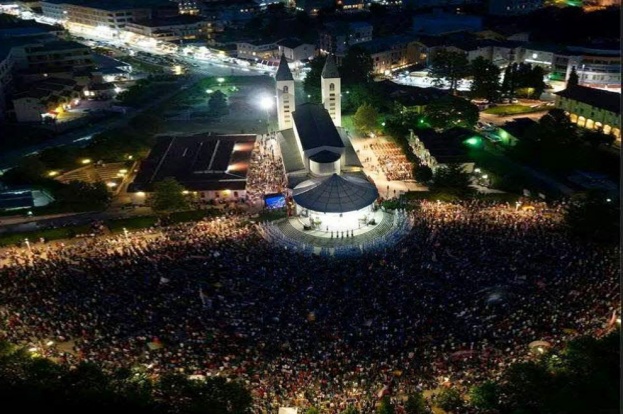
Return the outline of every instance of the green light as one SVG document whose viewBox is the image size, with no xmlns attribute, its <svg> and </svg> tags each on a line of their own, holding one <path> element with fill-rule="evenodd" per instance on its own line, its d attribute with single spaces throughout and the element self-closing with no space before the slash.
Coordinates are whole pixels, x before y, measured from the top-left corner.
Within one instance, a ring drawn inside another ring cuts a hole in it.
<svg viewBox="0 0 623 414">
<path fill-rule="evenodd" d="M 419 123 L 422 124 L 424 123 L 424 119 L 423 118 L 419 120 Z"/>
<path fill-rule="evenodd" d="M 480 143 L 480 139 L 476 137 L 472 137 L 468 139 L 464 142 L 467 143 L 469 145 L 474 146 L 478 145 Z"/>
<path fill-rule="evenodd" d="M 501 138 L 506 139 L 508 138 L 508 134 L 505 130 L 501 129 L 498 131 L 500 131 L 499 134 Z"/>
</svg>

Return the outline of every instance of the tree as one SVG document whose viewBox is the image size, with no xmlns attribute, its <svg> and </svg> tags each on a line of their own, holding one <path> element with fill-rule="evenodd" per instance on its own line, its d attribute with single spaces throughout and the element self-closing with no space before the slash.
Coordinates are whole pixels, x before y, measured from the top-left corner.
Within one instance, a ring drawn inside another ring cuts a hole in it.
<svg viewBox="0 0 623 414">
<path fill-rule="evenodd" d="M 470 65 L 471 76 L 473 77 L 470 92 L 471 98 L 484 98 L 492 102 L 496 101 L 499 97 L 500 93 L 500 84 L 499 80 L 500 76 L 500 71 L 498 67 L 489 61 L 481 57 L 477 57 Z"/>
<path fill-rule="evenodd" d="M 64 205 L 73 210 L 81 210 L 90 209 L 97 210 L 105 208 L 111 197 L 107 187 L 103 182 L 89 183 L 81 181 L 72 181 L 59 187 L 54 193 L 58 203 Z"/>
<path fill-rule="evenodd" d="M 575 195 L 570 201 L 565 212 L 565 221 L 571 232 L 581 238 L 602 241 L 611 241 L 616 240 L 620 221 L 619 215 L 617 209 L 617 203 L 613 202 L 612 197 L 601 191 L 591 191 Z"/>
<path fill-rule="evenodd" d="M 443 49 L 433 55 L 431 64 L 430 77 L 433 78 L 433 83 L 438 86 L 442 86 L 444 81 L 449 83 L 449 91 L 454 94 L 458 87 L 460 80 L 468 76 L 470 72 L 469 63 L 466 54 L 462 52 L 456 52 Z"/>
<path fill-rule="evenodd" d="M 188 201 L 183 193 L 184 189 L 183 186 L 172 177 L 169 177 L 159 182 L 155 183 L 153 193 L 150 199 L 150 205 L 154 211 L 159 212 L 173 211 L 186 209 L 188 206 Z"/>
<path fill-rule="evenodd" d="M 427 166 L 416 166 L 414 170 L 414 176 L 416 180 L 417 181 L 421 183 L 426 183 L 430 181 L 433 177 L 433 173 L 431 168 Z"/>
<path fill-rule="evenodd" d="M 36 156 L 29 156 L 21 159 L 17 165 L 17 166 L 6 172 L 2 177 L 2 182 L 13 184 L 31 184 L 41 182 L 44 178 L 46 171 L 46 165 Z"/>
<path fill-rule="evenodd" d="M 566 87 L 568 88 L 573 86 L 577 86 L 579 83 L 579 77 L 576 71 L 576 67 L 574 66 L 573 65 L 571 71 L 567 80 Z"/>
<path fill-rule="evenodd" d="M 425 399 L 422 393 L 417 392 L 409 395 L 407 400 L 405 404 L 405 410 L 406 414 L 428 414 L 430 411 L 428 407 Z"/>
<path fill-rule="evenodd" d="M 500 404 L 498 403 L 499 397 L 499 389 L 496 383 L 491 381 L 488 381 L 480 385 L 472 387 L 469 393 L 470 399 L 470 404 L 475 407 L 482 410 L 496 410 Z"/>
<path fill-rule="evenodd" d="M 382 111 L 390 108 L 392 104 L 384 94 L 376 82 L 371 82 L 352 85 L 342 90 L 342 109 L 343 113 L 354 113 L 362 105 L 367 103 Z"/>
<path fill-rule="evenodd" d="M 599 129 L 583 129 L 580 135 L 581 139 L 586 143 L 596 148 L 597 147 L 602 144 L 609 146 L 615 143 L 615 137 L 612 135 L 603 133 L 603 130 Z"/>
<path fill-rule="evenodd" d="M 471 181 L 469 174 L 464 170 L 461 164 L 454 163 L 452 164 L 448 164 L 438 167 L 433 174 L 432 188 L 437 192 L 445 192 L 461 196 L 465 196 L 473 192 L 472 188 L 470 187 Z"/>
<path fill-rule="evenodd" d="M 128 125 L 133 128 L 139 130 L 143 133 L 156 134 L 162 131 L 164 127 L 164 123 L 162 117 L 149 113 L 141 113 L 133 118 L 129 121 Z"/>
<path fill-rule="evenodd" d="M 449 95 L 434 101 L 427 105 L 424 111 L 425 118 L 429 125 L 434 128 L 441 128 L 445 129 L 450 127 L 459 126 L 472 129 L 479 117 L 479 112 L 477 106 L 462 98 Z"/>
<path fill-rule="evenodd" d="M 345 57 L 342 60 L 342 64 L 339 69 L 340 74 L 343 86 L 349 86 L 363 83 L 367 83 L 372 80 L 373 64 L 370 54 L 364 49 L 356 45 L 349 47 Z"/>
<path fill-rule="evenodd" d="M 395 412 L 395 408 L 393 404 L 392 404 L 389 396 L 385 395 L 381 400 L 377 408 L 376 413 L 379 414 L 394 414 Z"/>
<path fill-rule="evenodd" d="M 543 145 L 557 146 L 564 145 L 575 145 L 579 142 L 576 127 L 570 120 L 563 110 L 557 108 L 551 110 L 539 119 L 539 128 L 536 132 L 539 140 Z"/>
<path fill-rule="evenodd" d="M 226 95 L 222 92 L 217 90 L 211 94 L 208 105 L 213 117 L 214 115 L 216 117 L 224 115 L 228 113 Z"/>
<path fill-rule="evenodd" d="M 377 127 L 378 123 L 378 113 L 375 108 L 368 104 L 364 104 L 358 108 L 353 118 L 353 124 L 356 129 L 361 133 L 366 135 L 375 131 Z"/>
<path fill-rule="evenodd" d="M 459 392 L 459 391 L 453 388 L 444 388 L 437 396 L 436 401 L 438 406 L 445 411 L 450 412 L 459 412 L 463 406 L 463 401 Z"/>
<path fill-rule="evenodd" d="M 310 96 L 310 102 L 320 102 L 321 98 L 321 74 L 325 64 L 326 60 L 326 56 L 317 56 L 310 61 L 310 70 L 307 74 L 304 80 L 304 90 L 306 94 Z"/>
<path fill-rule="evenodd" d="M 314 407 L 311 407 L 306 410 L 306 414 L 319 414 L 319 412 L 318 408 Z"/>
<path fill-rule="evenodd" d="M 545 84 L 543 80 L 545 73 L 543 69 L 539 66 L 533 66 L 527 63 L 514 63 L 505 69 L 504 77 L 501 88 L 502 94 L 511 97 L 518 95 L 527 97 L 528 98 L 539 97 L 545 88 Z"/>
</svg>

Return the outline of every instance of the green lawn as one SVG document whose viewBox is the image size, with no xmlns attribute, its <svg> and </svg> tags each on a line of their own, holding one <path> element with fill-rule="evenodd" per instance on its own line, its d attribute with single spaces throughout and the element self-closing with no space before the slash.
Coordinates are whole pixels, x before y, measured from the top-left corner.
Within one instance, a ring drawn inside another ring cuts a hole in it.
<svg viewBox="0 0 623 414">
<path fill-rule="evenodd" d="M 543 106 L 533 108 L 529 106 L 519 105 L 511 104 L 513 105 L 507 105 L 492 107 L 485 110 L 484 113 L 504 116 L 505 115 L 512 115 L 528 113 L 538 112 L 546 110 L 547 108 Z"/>
</svg>

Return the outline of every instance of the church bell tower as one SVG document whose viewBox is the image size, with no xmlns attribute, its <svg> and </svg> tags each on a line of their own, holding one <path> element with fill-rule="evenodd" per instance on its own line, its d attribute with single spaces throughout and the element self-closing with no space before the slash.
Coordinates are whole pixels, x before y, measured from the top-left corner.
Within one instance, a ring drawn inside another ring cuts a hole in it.
<svg viewBox="0 0 623 414">
<path fill-rule="evenodd" d="M 336 127 L 341 127 L 341 80 L 333 55 L 328 55 L 323 69 L 321 75 L 321 87 L 322 103 L 324 107 L 329 113 L 333 122 Z"/>
<path fill-rule="evenodd" d="M 282 54 L 278 69 L 276 73 L 277 104 L 278 122 L 279 131 L 280 130 L 288 129 L 293 127 L 293 122 L 292 113 L 295 108 L 295 89 L 293 77 L 284 54 Z"/>
</svg>

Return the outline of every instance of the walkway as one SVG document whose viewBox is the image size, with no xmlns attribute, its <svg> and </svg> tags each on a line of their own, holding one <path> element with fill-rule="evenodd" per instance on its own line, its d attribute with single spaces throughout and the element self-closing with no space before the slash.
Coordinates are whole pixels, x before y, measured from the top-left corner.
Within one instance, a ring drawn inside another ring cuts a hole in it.
<svg viewBox="0 0 623 414">
<path fill-rule="evenodd" d="M 304 231 L 297 217 L 259 224 L 259 232 L 267 241 L 306 255 L 317 254 L 329 256 L 357 256 L 363 253 L 387 248 L 394 245 L 410 232 L 413 226 L 412 218 L 403 210 L 398 210 L 394 212 L 379 212 L 382 216 L 382 220 L 371 229 L 365 228 L 352 231 L 353 236 L 331 237 L 331 234 L 323 231 Z"/>
</svg>

